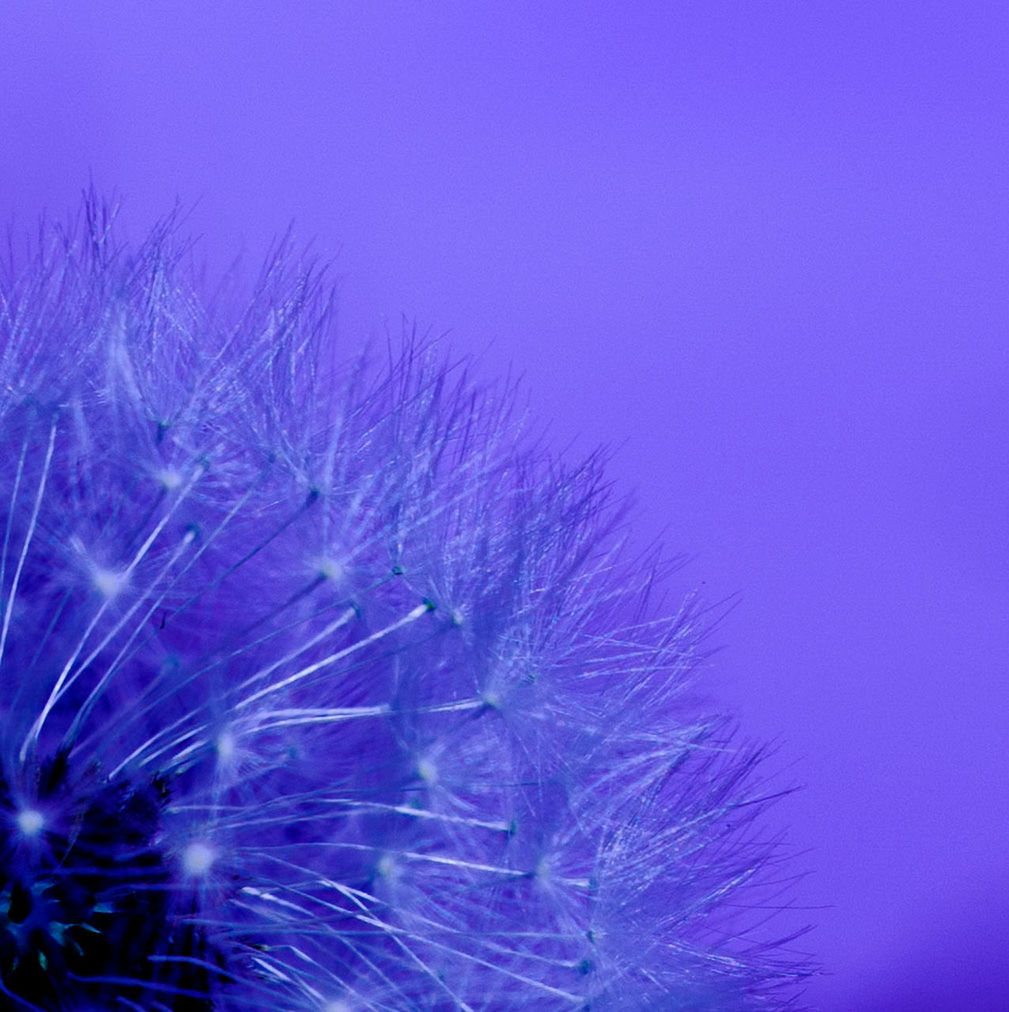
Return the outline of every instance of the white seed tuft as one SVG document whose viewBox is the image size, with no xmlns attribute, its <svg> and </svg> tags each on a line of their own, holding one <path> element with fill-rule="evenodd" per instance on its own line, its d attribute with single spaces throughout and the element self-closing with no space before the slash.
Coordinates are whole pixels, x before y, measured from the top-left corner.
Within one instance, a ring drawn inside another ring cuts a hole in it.
<svg viewBox="0 0 1009 1012">
<path fill-rule="evenodd" d="M 92 581 L 96 589 L 106 598 L 110 600 L 118 596 L 121 591 L 125 588 L 129 581 L 128 574 L 102 568 L 96 568 L 93 573 Z"/>
<path fill-rule="evenodd" d="M 215 862 L 218 855 L 216 849 L 201 840 L 188 844 L 183 852 L 182 859 L 183 868 L 186 874 L 192 877 L 202 877 L 207 874 Z"/>
<path fill-rule="evenodd" d="M 38 835 L 45 826 L 45 818 L 42 813 L 35 809 L 28 808 L 20 811 L 16 817 L 16 821 L 18 828 L 23 835 L 27 837 L 34 837 Z"/>
</svg>

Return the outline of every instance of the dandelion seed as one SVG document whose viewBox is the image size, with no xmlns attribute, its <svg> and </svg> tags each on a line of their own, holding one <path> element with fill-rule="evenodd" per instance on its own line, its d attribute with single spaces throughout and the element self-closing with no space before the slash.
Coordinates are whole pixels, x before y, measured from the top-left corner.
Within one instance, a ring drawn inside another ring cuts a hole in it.
<svg viewBox="0 0 1009 1012">
<path fill-rule="evenodd" d="M 92 579 L 95 587 L 101 595 L 110 599 L 118 596 L 128 583 L 128 578 L 126 574 L 103 569 L 96 567 Z"/>
<path fill-rule="evenodd" d="M 217 858 L 217 853 L 215 849 L 205 842 L 198 841 L 190 844 L 185 848 L 182 858 L 182 866 L 187 875 L 193 877 L 201 877 L 207 875 Z"/>
<path fill-rule="evenodd" d="M 38 835 L 45 826 L 45 818 L 38 810 L 30 808 L 20 811 L 17 815 L 15 820 L 18 828 L 25 837 L 34 837 Z"/>
<path fill-rule="evenodd" d="M 0 282 L 0 747 L 0 1009 L 121 1009 L 134 1012 L 491 1012 L 511 1010 L 732 1010 L 784 1008 L 805 965 L 748 937 L 728 904 L 742 902 L 774 848 L 746 832 L 765 802 L 751 785 L 757 754 L 732 748 L 723 722 L 693 711 L 683 689 L 702 657 L 702 617 L 691 603 L 667 621 L 647 609 L 654 570 L 623 561 L 597 460 L 564 469 L 526 446 L 504 399 L 481 391 L 433 349 L 409 340 L 384 371 L 361 358 L 334 365 L 329 291 L 316 271 L 294 271 L 289 253 L 272 259 L 245 307 L 206 302 L 182 268 L 167 224 L 136 249 L 118 245 L 107 211 L 90 199 L 82 226 L 48 232 L 34 261 Z"/>
</svg>

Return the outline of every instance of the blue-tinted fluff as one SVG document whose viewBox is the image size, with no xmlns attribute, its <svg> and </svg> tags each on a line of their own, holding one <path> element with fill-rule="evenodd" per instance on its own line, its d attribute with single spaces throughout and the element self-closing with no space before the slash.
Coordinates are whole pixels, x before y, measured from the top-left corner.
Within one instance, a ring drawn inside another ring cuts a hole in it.
<svg viewBox="0 0 1009 1012">
<path fill-rule="evenodd" d="M 728 749 L 722 724 L 692 712 L 683 689 L 700 656 L 701 623 L 692 608 L 658 621 L 646 605 L 654 570 L 622 561 L 597 464 L 563 468 L 525 447 L 506 400 L 478 391 L 460 370 L 413 343 L 383 369 L 358 360 L 332 367 L 329 293 L 318 276 L 272 261 L 244 308 L 203 300 L 164 228 L 135 250 L 117 245 L 103 211 L 90 202 L 80 229 L 50 229 L 27 268 L 7 271 L 0 299 L 0 1008 L 18 1010 L 353 1012 L 360 1010 L 734 1010 L 784 1007 L 797 968 L 738 938 L 722 912 L 770 852 L 747 827 L 762 804 L 748 785 L 754 756 Z"/>
</svg>

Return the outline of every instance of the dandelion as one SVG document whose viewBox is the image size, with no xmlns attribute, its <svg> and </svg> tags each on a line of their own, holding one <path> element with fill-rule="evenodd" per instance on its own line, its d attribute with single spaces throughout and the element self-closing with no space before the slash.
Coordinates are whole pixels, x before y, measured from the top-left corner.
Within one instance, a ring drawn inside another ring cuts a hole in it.
<svg viewBox="0 0 1009 1012">
<path fill-rule="evenodd" d="M 354 1012 L 361 1010 L 728 1010 L 784 1007 L 797 967 L 741 936 L 719 912 L 764 866 L 772 847 L 747 829 L 763 802 L 751 782 L 755 755 L 730 748 L 723 722 L 697 715 L 684 690 L 702 655 L 703 619 L 694 605 L 660 621 L 647 604 L 655 570 L 625 562 L 597 459 L 570 468 L 548 462 L 517 430 L 506 397 L 483 392 L 431 348 L 412 341 L 382 370 L 360 357 L 338 366 L 330 352 L 330 293 L 318 272 L 293 270 L 288 254 L 273 258 L 241 311 L 199 295 L 167 224 L 136 249 L 117 243 L 109 214 L 89 199 L 82 227 L 48 229 L 28 268 L 7 271 L 0 297 L 0 1008 L 15 1010 Z"/>
</svg>

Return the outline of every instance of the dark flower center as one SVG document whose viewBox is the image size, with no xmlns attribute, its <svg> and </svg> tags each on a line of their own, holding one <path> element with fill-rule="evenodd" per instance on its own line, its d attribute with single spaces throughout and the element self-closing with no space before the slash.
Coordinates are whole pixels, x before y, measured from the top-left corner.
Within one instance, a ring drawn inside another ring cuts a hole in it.
<svg viewBox="0 0 1009 1012">
<path fill-rule="evenodd" d="M 125 999 L 135 1002 L 153 1001 L 175 1012 L 206 1012 L 214 1007 L 208 993 L 221 964 L 172 887 L 172 871 L 158 845 L 168 786 L 163 780 L 98 782 L 73 778 L 65 755 L 45 763 L 34 779 L 38 808 L 21 808 L 6 772 L 0 769 L 0 811 L 6 824 L 0 856 L 0 986 L 0 1008 L 62 1009 L 80 1003 Z"/>
</svg>

